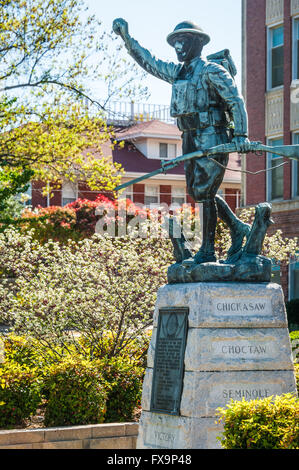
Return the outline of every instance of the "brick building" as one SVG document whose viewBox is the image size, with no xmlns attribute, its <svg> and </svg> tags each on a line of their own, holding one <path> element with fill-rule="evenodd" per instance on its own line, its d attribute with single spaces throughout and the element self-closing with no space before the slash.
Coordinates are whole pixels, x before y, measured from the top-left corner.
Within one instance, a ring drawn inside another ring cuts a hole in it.
<svg viewBox="0 0 299 470">
<path fill-rule="evenodd" d="M 296 96 L 299 81 L 299 0 L 243 0 L 242 22 L 243 26 L 243 93 L 247 106 L 249 121 L 249 136 L 251 141 L 259 141 L 272 146 L 286 144 L 299 143 L 299 100 Z M 260 156 L 251 154 L 242 157 L 242 167 L 248 171 L 255 172 L 265 169 L 270 170 L 256 175 L 247 174 L 243 178 L 243 194 L 242 205 L 249 206 L 265 201 L 271 202 L 275 224 L 270 230 L 281 229 L 286 237 L 294 237 L 299 235 L 299 166 L 297 162 L 281 158 L 272 154 Z M 299 263 L 291 259 L 288 269 L 281 272 L 276 267 L 275 278 L 281 281 L 287 299 L 299 298 Z"/>
<path fill-rule="evenodd" d="M 113 151 L 108 143 L 102 145 L 103 156 L 111 156 L 113 161 L 121 164 L 125 171 L 122 182 L 126 182 L 157 169 L 161 166 L 161 159 L 171 159 L 182 154 L 181 133 L 175 124 L 158 120 L 150 120 L 129 125 L 119 126 L 116 135 L 116 140 L 125 142 L 123 149 L 116 146 Z M 170 206 L 194 202 L 187 193 L 183 163 L 165 174 L 160 174 L 155 177 L 130 186 L 124 191 L 123 195 L 135 202 L 151 207 L 165 203 Z M 79 198 L 95 199 L 99 192 L 92 191 L 82 182 L 63 185 L 61 190 L 54 190 L 52 199 L 43 196 L 41 183 L 34 181 L 31 186 L 31 203 L 33 207 L 55 205 L 62 206 Z M 239 154 L 231 154 L 228 168 L 219 192 L 234 211 L 239 207 L 241 196 L 241 178 L 240 174 L 241 162 Z"/>
</svg>

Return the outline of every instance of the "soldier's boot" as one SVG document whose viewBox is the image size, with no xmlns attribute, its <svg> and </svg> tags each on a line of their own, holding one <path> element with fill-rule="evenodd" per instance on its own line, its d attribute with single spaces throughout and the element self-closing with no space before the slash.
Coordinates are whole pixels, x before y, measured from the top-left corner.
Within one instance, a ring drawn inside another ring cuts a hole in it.
<svg viewBox="0 0 299 470">
<path fill-rule="evenodd" d="M 201 264 L 211 262 L 215 262 L 217 261 L 216 256 L 214 251 L 209 252 L 202 248 L 201 248 L 195 256 L 187 258 L 182 261 L 182 265 L 186 267 L 190 267 L 195 265 L 196 264 Z"/>
<path fill-rule="evenodd" d="M 216 258 L 215 252 L 211 251 L 209 252 L 200 249 L 196 255 L 195 254 L 194 260 L 196 264 L 200 264 L 210 262 L 216 262 L 217 259 Z"/>
</svg>

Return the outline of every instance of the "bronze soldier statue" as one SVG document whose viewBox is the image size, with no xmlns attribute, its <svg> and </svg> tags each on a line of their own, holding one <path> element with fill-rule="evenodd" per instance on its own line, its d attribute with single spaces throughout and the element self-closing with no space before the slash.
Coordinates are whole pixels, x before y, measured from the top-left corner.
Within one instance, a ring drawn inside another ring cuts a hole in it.
<svg viewBox="0 0 299 470">
<path fill-rule="evenodd" d="M 236 143 L 236 152 L 248 152 L 249 148 L 247 116 L 244 101 L 239 93 L 233 77 L 225 67 L 213 61 L 205 60 L 201 57 L 202 49 L 210 40 L 209 36 L 198 26 L 191 22 L 185 21 L 177 25 L 174 30 L 167 37 L 167 41 L 175 50 L 180 64 L 158 60 L 146 49 L 140 46 L 138 42 L 129 35 L 127 22 L 120 18 L 113 21 L 113 29 L 115 33 L 121 36 L 129 53 L 141 67 L 151 74 L 172 84 L 171 115 L 177 119 L 177 124 L 182 133 L 183 153 L 187 154 L 199 150 L 205 150 L 218 145 L 232 142 Z M 207 158 L 194 158 L 185 162 L 185 172 L 188 191 L 190 195 L 196 202 L 203 203 L 203 223 L 202 246 L 193 259 L 193 263 L 198 264 L 216 261 L 214 244 L 217 216 L 229 226 L 232 242 L 227 262 L 241 249 L 244 237 L 248 237 L 251 227 L 239 220 L 231 210 L 225 201 L 217 193 L 223 179 L 228 160 L 228 154 L 221 154 L 214 157 L 222 166 Z M 230 126 L 233 121 L 233 130 Z"/>
</svg>

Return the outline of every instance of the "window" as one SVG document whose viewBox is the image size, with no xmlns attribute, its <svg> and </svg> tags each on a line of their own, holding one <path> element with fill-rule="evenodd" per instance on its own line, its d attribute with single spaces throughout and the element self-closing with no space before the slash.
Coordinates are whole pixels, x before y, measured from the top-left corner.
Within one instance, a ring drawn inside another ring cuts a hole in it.
<svg viewBox="0 0 299 470">
<path fill-rule="evenodd" d="M 283 77 L 284 63 L 284 30 L 283 26 L 279 26 L 274 28 L 270 28 L 268 31 L 268 89 L 274 88 L 283 85 L 284 75 Z"/>
<path fill-rule="evenodd" d="M 177 150 L 176 149 L 176 144 L 160 143 L 159 144 L 159 157 L 162 159 L 171 159 L 176 157 Z"/>
<path fill-rule="evenodd" d="M 159 204 L 159 186 L 147 185 L 145 185 L 145 195 L 144 202 L 146 206 L 154 205 L 155 204 Z"/>
<path fill-rule="evenodd" d="M 295 198 L 299 197 L 299 162 L 294 160 L 292 160 L 292 197 Z M 299 134 L 293 134 L 293 143 L 295 144 L 299 144 Z"/>
<path fill-rule="evenodd" d="M 119 195 L 119 199 L 130 199 L 133 203 L 133 185 L 131 185 L 124 189 L 124 190 L 120 196 Z"/>
<path fill-rule="evenodd" d="M 293 20 L 293 71 L 292 76 L 293 74 L 293 79 L 299 79 L 299 18 L 297 18 Z"/>
<path fill-rule="evenodd" d="M 184 187 L 179 187 L 173 186 L 171 190 L 171 204 L 174 205 L 178 205 L 180 206 L 186 202 L 186 192 Z"/>
<path fill-rule="evenodd" d="M 283 175 L 284 173 L 283 166 L 278 166 L 283 163 L 283 158 L 277 155 L 273 154 L 268 154 L 267 159 L 267 167 L 270 171 L 267 172 L 267 200 L 269 201 L 277 199 L 283 199 Z M 283 138 L 277 139 L 272 139 L 268 141 L 268 145 L 272 146 L 276 146 L 283 145 Z M 269 169 L 273 168 L 273 170 Z"/>
<path fill-rule="evenodd" d="M 294 260 L 293 259 L 290 263 L 289 268 L 289 300 L 295 299 L 299 298 L 299 262 Z"/>
<path fill-rule="evenodd" d="M 77 183 L 68 182 L 64 182 L 62 186 L 62 206 L 64 206 L 70 203 L 75 201 L 77 198 Z"/>
<path fill-rule="evenodd" d="M 26 192 L 25 192 L 20 195 L 19 196 L 20 201 L 26 206 L 27 206 L 31 205 L 32 201 L 32 183 L 30 182 L 29 186 Z"/>
</svg>

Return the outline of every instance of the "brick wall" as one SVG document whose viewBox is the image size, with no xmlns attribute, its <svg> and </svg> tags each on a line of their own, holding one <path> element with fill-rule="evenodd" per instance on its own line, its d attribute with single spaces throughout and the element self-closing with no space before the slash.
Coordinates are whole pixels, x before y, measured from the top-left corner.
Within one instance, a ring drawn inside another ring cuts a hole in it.
<svg viewBox="0 0 299 470">
<path fill-rule="evenodd" d="M 120 424 L 104 424 L 80 426 L 49 428 L 29 430 L 16 430 L 0 431 L 0 450 L 3 449 L 135 449 L 138 432 L 138 423 L 122 423 Z"/>
<path fill-rule="evenodd" d="M 272 219 L 274 220 L 275 224 L 269 227 L 267 232 L 269 235 L 274 233 L 279 229 L 283 231 L 283 236 L 289 238 L 299 237 L 298 229 L 299 225 L 299 210 L 290 210 L 292 211 L 276 212 L 272 213 Z"/>
<path fill-rule="evenodd" d="M 143 184 L 134 184 L 133 187 L 134 198 L 133 198 L 135 203 L 145 204 L 144 203 L 144 199 L 145 185 Z"/>
<path fill-rule="evenodd" d="M 246 36 L 247 72 L 246 81 L 247 87 L 246 92 L 248 117 L 249 121 L 249 136 L 251 141 L 257 141 L 266 142 L 265 129 L 265 103 L 266 81 L 267 51 L 267 33 L 265 11 L 266 13 L 266 0 L 247 0 L 247 9 Z M 290 84 L 292 80 L 292 21 L 290 9 L 290 1 L 284 1 L 284 108 L 283 112 L 284 144 L 288 145 L 292 143 L 292 137 L 290 129 Z M 246 205 L 252 205 L 266 200 L 266 174 L 262 173 L 258 175 L 246 174 Z M 266 158 L 249 154 L 246 160 L 246 169 L 252 172 L 255 172 L 266 168 Z M 284 166 L 284 200 L 291 200 L 291 167 L 290 160 L 286 159 L 289 164 Z"/>
<path fill-rule="evenodd" d="M 266 142 L 265 111 L 267 51 L 266 4 L 266 0 L 246 0 L 246 53 L 247 57 L 246 68 L 246 100 L 249 122 L 249 134 L 250 140 Z M 284 145 L 292 144 L 292 137 L 290 129 L 290 85 L 292 78 L 292 33 L 291 2 L 285 0 L 283 13 L 284 31 L 284 55 L 283 132 Z M 272 215 L 275 225 L 269 227 L 268 234 L 272 234 L 278 230 L 282 230 L 283 236 L 289 238 L 298 237 L 299 227 L 299 209 L 293 210 L 288 207 L 288 203 L 291 199 L 291 162 L 287 160 L 288 164 L 283 167 L 284 177 L 284 187 L 283 198 L 286 203 L 284 210 L 281 206 L 281 211 L 273 211 Z M 266 200 L 266 172 L 258 175 L 246 175 L 246 206 L 255 205 Z M 248 154 L 246 158 L 246 169 L 252 172 L 258 171 L 266 168 L 266 156 L 260 157 Z M 283 267 L 281 275 L 281 282 L 286 299 L 288 298 L 288 267 Z"/>
<path fill-rule="evenodd" d="M 42 193 L 42 189 L 44 185 L 44 184 L 38 181 L 33 181 L 32 184 L 32 206 L 35 207 L 39 206 L 46 207 L 47 205 L 47 197 L 43 196 Z"/>
<path fill-rule="evenodd" d="M 247 85 L 246 96 L 249 125 L 249 134 L 250 140 L 265 143 L 265 106 L 264 102 L 265 98 L 266 80 L 266 29 L 265 25 L 266 17 L 266 0 L 247 0 L 247 11 L 246 36 L 247 78 L 246 76 Z M 266 200 L 265 177 L 264 173 L 257 175 L 246 174 L 246 205 L 252 205 Z M 259 157 L 252 154 L 248 154 L 246 160 L 246 168 L 248 171 L 255 172 L 264 168 L 266 164 L 265 156 Z"/>
</svg>

